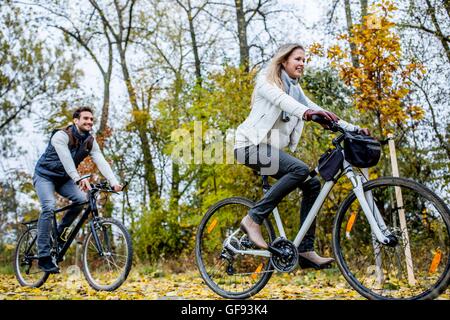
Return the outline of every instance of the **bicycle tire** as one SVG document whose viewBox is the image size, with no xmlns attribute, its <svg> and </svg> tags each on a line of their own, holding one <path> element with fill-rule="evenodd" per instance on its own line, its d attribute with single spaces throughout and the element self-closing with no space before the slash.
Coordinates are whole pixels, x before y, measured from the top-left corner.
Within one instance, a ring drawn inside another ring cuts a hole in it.
<svg viewBox="0 0 450 320">
<path fill-rule="evenodd" d="M 228 210 L 232 210 L 230 206 L 235 205 L 242 206 L 238 211 L 238 215 L 234 217 L 234 229 L 238 228 L 240 220 L 245 216 L 250 208 L 254 206 L 254 202 L 248 199 L 240 197 L 232 197 L 220 201 L 210 207 L 202 219 L 197 231 L 195 251 L 197 266 L 203 279 L 209 288 L 217 294 L 225 298 L 232 299 L 246 299 L 258 293 L 266 285 L 273 273 L 273 267 L 268 257 L 265 262 L 259 262 L 257 270 L 259 269 L 258 273 L 252 273 L 249 277 L 254 280 L 253 275 L 257 275 L 261 272 L 262 276 L 252 285 L 247 289 L 240 291 L 231 292 L 222 287 L 213 279 L 211 274 L 209 273 L 205 264 L 206 258 L 206 247 L 203 251 L 204 237 L 205 231 L 209 234 L 208 229 L 215 220 L 217 225 L 219 225 L 215 219 L 218 219 L 219 210 L 227 206 Z M 271 243 L 275 238 L 275 233 L 272 225 L 269 220 L 265 219 L 262 225 L 262 230 L 266 235 L 266 242 L 268 239 Z M 220 242 L 216 249 L 224 250 L 221 243 L 226 239 L 215 239 Z M 214 252 L 214 256 L 218 255 L 222 252 Z M 219 229 L 214 229 L 223 231 L 220 225 Z M 207 227 L 209 221 L 213 222 Z M 248 254 L 243 256 L 251 257 Z"/>
<path fill-rule="evenodd" d="M 392 177 L 385 177 L 367 182 L 363 185 L 364 191 L 372 191 L 374 201 L 371 203 L 377 205 L 389 229 L 396 232 L 400 243 L 393 248 L 373 240 L 367 220 L 362 212 L 360 219 L 356 207 L 361 208 L 353 191 L 344 201 L 338 210 L 334 223 L 332 244 L 338 266 L 347 282 L 359 293 L 365 298 L 377 300 L 399 300 L 434 299 L 446 290 L 450 280 L 450 210 L 440 198 L 425 186 L 408 179 Z M 399 212 L 403 210 L 407 233 L 401 225 Z M 401 194 L 403 206 L 399 206 L 399 194 Z M 354 214 L 352 223 L 349 217 Z M 408 249 L 412 254 L 407 254 Z M 399 189 L 401 193 L 396 194 Z"/>
<path fill-rule="evenodd" d="M 37 236 L 37 227 L 31 227 L 26 230 L 19 238 L 14 253 L 13 263 L 13 267 L 16 278 L 22 287 L 23 286 L 32 287 L 36 288 L 40 287 L 45 283 L 48 278 L 50 274 L 46 272 L 40 270 L 37 265 L 38 264 L 37 255 L 37 244 L 36 240 Z M 24 252 L 21 250 L 23 245 L 25 245 L 25 250 L 29 251 L 30 241 L 34 244 L 30 249 L 34 257 L 32 258 L 28 258 L 23 256 Z M 36 275 L 33 280 L 27 280 L 27 275 L 26 269 L 28 265 L 28 273 L 31 269 L 34 270 L 30 273 Z M 25 267 L 23 271 L 21 267 Z"/>
<path fill-rule="evenodd" d="M 95 242 L 91 231 L 90 229 L 83 242 L 82 251 L 83 256 L 82 263 L 82 270 L 87 281 L 92 288 L 99 291 L 113 291 L 120 287 L 127 278 L 131 269 L 133 252 L 131 238 L 126 228 L 117 220 L 109 218 L 101 218 L 98 224 L 102 229 L 103 235 L 96 234 L 102 243 L 103 249 L 105 249 L 105 242 L 108 242 L 108 236 L 105 225 L 116 226 L 123 236 L 122 240 L 116 241 L 116 247 L 120 247 L 121 250 L 126 250 L 126 254 L 111 254 L 111 245 L 109 252 L 107 249 L 104 256 L 100 256 L 95 246 Z M 119 255 L 125 257 L 125 260 L 119 274 L 113 282 L 109 284 L 108 275 L 112 274 L 111 264 L 117 265 L 115 258 L 119 258 Z M 94 273 L 93 266 L 100 266 L 100 269 Z M 95 263 L 91 264 L 87 259 L 91 260 L 95 258 Z M 104 269 L 99 265 L 102 263 L 108 267 Z M 101 281 L 108 282 L 108 283 L 100 283 L 101 279 L 106 279 Z"/>
</svg>

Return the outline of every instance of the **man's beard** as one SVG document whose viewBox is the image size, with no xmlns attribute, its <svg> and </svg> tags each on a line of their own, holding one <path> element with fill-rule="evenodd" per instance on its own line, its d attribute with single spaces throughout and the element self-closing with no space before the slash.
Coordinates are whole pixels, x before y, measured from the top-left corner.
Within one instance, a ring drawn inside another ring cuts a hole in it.
<svg viewBox="0 0 450 320">
<path fill-rule="evenodd" d="M 85 134 L 90 132 L 92 130 L 90 129 L 87 130 L 83 128 L 82 127 L 76 126 L 79 132 Z"/>
</svg>

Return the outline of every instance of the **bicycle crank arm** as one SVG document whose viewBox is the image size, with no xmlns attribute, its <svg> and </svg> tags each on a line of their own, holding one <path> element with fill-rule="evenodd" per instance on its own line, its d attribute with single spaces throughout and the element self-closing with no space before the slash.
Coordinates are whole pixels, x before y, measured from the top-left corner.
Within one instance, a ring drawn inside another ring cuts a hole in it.
<svg viewBox="0 0 450 320">
<path fill-rule="evenodd" d="M 270 246 L 269 245 L 268 250 L 269 252 L 273 254 L 278 256 L 283 257 L 284 254 L 283 251 L 280 250 L 274 247 Z"/>
<path fill-rule="evenodd" d="M 228 245 L 225 245 L 225 248 L 231 251 L 236 254 L 249 255 L 261 256 L 266 257 L 271 257 L 271 252 L 270 252 L 267 250 L 243 250 L 237 249 L 231 245 L 230 244 L 226 244 Z"/>
<path fill-rule="evenodd" d="M 270 257 L 271 255 L 270 251 L 264 250 L 242 250 L 238 248 L 237 248 L 231 243 L 231 239 L 239 232 L 239 229 L 235 231 L 235 232 L 225 239 L 223 246 L 226 249 L 236 254 L 240 254 L 245 255 L 243 254 L 250 255 L 254 255 L 259 256 Z"/>
</svg>

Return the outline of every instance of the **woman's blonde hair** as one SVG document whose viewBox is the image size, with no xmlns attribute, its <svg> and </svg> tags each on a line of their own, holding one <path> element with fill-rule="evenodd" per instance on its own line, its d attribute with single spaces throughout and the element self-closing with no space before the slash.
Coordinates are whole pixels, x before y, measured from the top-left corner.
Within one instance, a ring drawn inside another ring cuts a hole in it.
<svg viewBox="0 0 450 320">
<path fill-rule="evenodd" d="M 303 46 L 297 43 L 286 43 L 288 44 L 281 45 L 276 52 L 273 57 L 268 67 L 267 66 L 267 71 L 266 76 L 268 81 L 273 83 L 279 87 L 279 88 L 283 89 L 283 84 L 281 78 L 282 63 L 286 61 L 293 51 L 297 49 L 305 50 Z"/>
</svg>

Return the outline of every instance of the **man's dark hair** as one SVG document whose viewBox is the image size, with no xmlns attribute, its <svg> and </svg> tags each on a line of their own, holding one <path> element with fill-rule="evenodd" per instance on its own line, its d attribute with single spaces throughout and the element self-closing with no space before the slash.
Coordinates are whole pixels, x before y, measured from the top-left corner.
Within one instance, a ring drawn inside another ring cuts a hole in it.
<svg viewBox="0 0 450 320">
<path fill-rule="evenodd" d="M 80 114 L 83 112 L 87 112 L 86 111 L 91 113 L 92 115 L 93 113 L 93 112 L 91 108 L 89 107 L 81 107 L 77 109 L 76 109 L 73 114 L 73 119 L 77 118 L 78 119 L 80 118 Z"/>
</svg>

